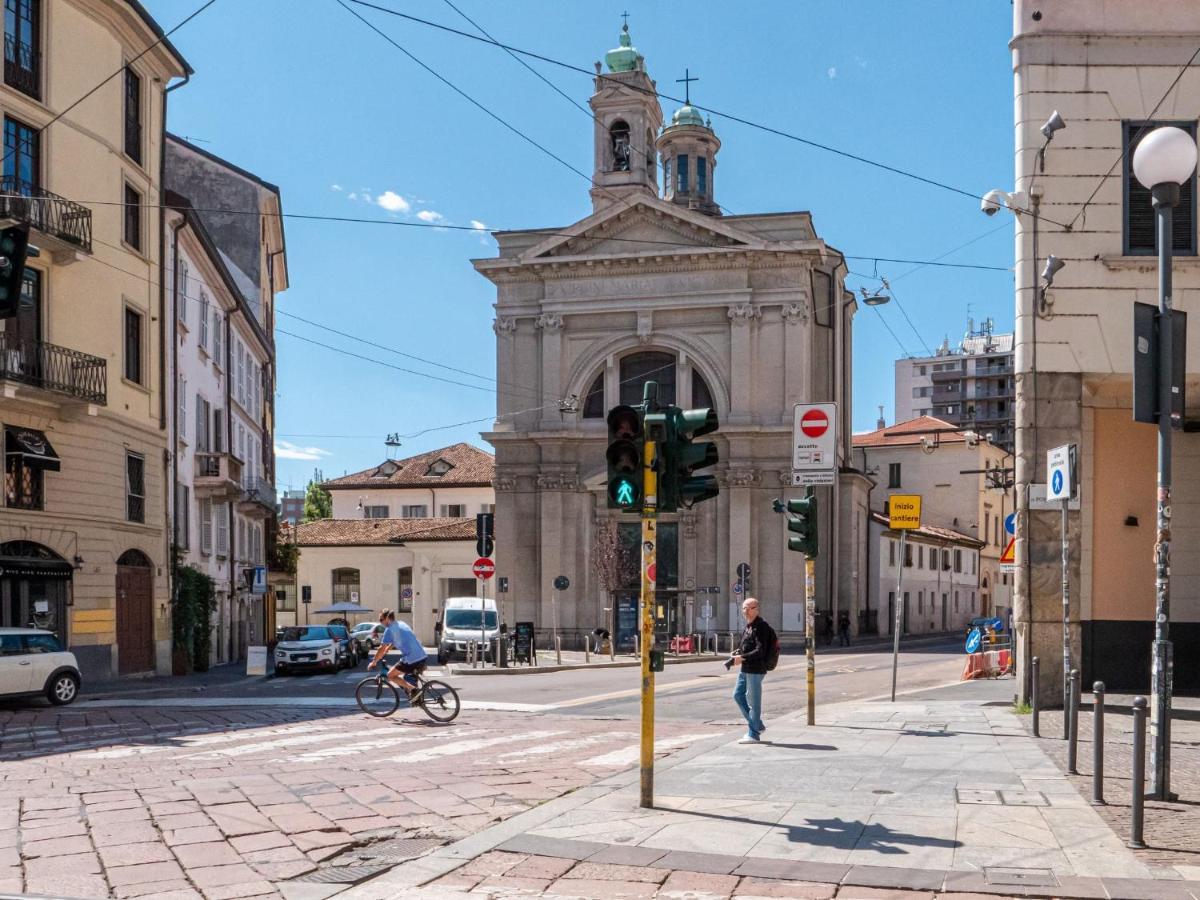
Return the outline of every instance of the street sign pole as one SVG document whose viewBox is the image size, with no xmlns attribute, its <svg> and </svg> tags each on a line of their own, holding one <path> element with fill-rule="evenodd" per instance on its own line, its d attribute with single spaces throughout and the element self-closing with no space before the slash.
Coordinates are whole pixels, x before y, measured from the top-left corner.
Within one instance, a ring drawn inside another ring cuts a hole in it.
<svg viewBox="0 0 1200 900">
<path fill-rule="evenodd" d="M 909 529 L 920 529 L 921 515 L 921 495 L 891 495 L 888 499 L 889 529 L 900 531 L 899 554 L 897 569 L 897 587 L 894 601 L 893 624 L 893 658 L 891 692 L 891 702 L 895 701 L 898 667 L 898 659 L 902 621 L 903 604 L 902 583 L 906 559 L 906 534 Z"/>
<path fill-rule="evenodd" d="M 1047 500 L 1059 500 L 1061 504 L 1061 555 L 1062 583 L 1061 587 L 1063 626 L 1062 631 L 1063 653 L 1063 739 L 1067 740 L 1069 736 L 1071 693 L 1070 673 L 1072 666 L 1070 635 L 1069 534 L 1069 503 L 1074 492 L 1075 476 L 1073 469 L 1074 445 L 1062 445 L 1047 452 Z"/>
<path fill-rule="evenodd" d="M 805 556 L 805 636 L 807 707 L 807 726 L 815 726 L 815 559 L 811 556 Z"/>
<path fill-rule="evenodd" d="M 654 674 L 651 667 L 651 651 L 654 640 L 653 606 L 655 599 L 657 493 L 656 452 L 657 442 L 649 439 L 644 442 L 643 505 L 642 513 L 641 598 L 641 723 L 640 746 L 640 807 L 653 809 L 654 752 Z"/>
<path fill-rule="evenodd" d="M 897 580 L 895 597 L 893 605 L 893 661 L 891 685 L 891 702 L 895 702 L 898 664 L 898 658 L 902 618 L 902 580 L 904 568 L 907 530 L 902 530 L 900 535 Z"/>
</svg>

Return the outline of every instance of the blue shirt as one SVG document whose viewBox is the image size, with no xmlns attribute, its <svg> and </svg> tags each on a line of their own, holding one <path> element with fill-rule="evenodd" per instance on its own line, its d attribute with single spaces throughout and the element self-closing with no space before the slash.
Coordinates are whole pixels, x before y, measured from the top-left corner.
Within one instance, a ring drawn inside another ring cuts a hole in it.
<svg viewBox="0 0 1200 900">
<path fill-rule="evenodd" d="M 400 652 L 403 661 L 411 664 L 420 662 L 426 658 L 426 654 L 421 643 L 416 637 L 410 626 L 400 621 L 395 621 L 386 627 L 381 643 L 389 644 Z"/>
</svg>

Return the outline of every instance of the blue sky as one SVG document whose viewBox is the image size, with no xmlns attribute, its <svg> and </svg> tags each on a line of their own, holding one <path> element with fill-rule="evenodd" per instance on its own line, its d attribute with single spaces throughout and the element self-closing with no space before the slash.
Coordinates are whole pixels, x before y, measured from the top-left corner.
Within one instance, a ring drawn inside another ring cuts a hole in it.
<svg viewBox="0 0 1200 900">
<path fill-rule="evenodd" d="M 897 3 L 886 0 L 720 4 L 509 2 L 453 1 L 499 40 L 588 68 L 616 43 L 625 9 L 634 41 L 662 92 L 679 96 L 685 66 L 701 79 L 692 88 L 693 101 L 974 192 L 1013 187 L 1011 4 L 1005 0 Z M 330 0 L 221 0 L 171 38 L 197 71 L 190 84 L 170 95 L 169 128 L 280 186 L 286 212 L 518 228 L 566 225 L 589 213 L 588 182 L 494 122 Z M 444 383 L 339 354 L 279 333 L 278 486 L 302 487 L 317 466 L 329 477 L 373 465 L 386 456 L 385 435 L 400 432 L 404 456 L 465 439 L 479 444 L 495 407 L 487 378 L 494 377 L 493 288 L 470 267 L 470 258 L 495 254 L 494 242 L 483 233 L 291 220 L 286 223 L 291 287 L 280 299 L 278 328 L 394 365 L 469 383 L 473 388 Z M 820 236 L 848 255 L 930 260 L 973 240 L 944 261 L 1011 267 L 1013 254 L 1012 218 L 984 218 L 975 200 L 713 116 L 723 146 L 715 183 L 717 200 L 734 213 L 810 210 Z M 1013 278 L 1009 271 L 978 271 L 851 260 L 851 286 L 879 287 L 875 272 L 892 280 L 898 301 L 878 310 L 861 307 L 855 324 L 854 419 L 856 430 L 873 427 L 881 403 L 892 421 L 893 360 L 962 335 L 968 318 L 993 317 L 1000 331 L 1013 327 Z M 361 7 L 354 7 L 393 39 L 505 120 L 585 172 L 591 172 L 592 122 L 502 51 Z M 473 27 L 444 0 L 378 0 L 379 4 L 470 31 Z M 397 350 L 485 377 L 467 377 L 320 330 L 283 314 L 300 316 Z M 593 84 L 583 75 L 535 62 L 541 73 L 582 104 Z M 198 0 L 146 0 L 150 11 L 169 29 L 199 5 Z M 475 418 L 481 423 L 425 431 Z"/>
</svg>

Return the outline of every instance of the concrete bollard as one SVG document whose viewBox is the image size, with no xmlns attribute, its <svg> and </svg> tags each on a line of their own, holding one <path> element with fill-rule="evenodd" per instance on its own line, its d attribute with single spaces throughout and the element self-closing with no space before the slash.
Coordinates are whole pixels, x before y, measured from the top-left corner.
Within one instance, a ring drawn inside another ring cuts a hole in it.
<svg viewBox="0 0 1200 900">
<path fill-rule="evenodd" d="M 554 641 L 555 641 L 556 659 L 556 664 L 562 666 L 561 647 L 561 636 L 556 635 Z"/>
<path fill-rule="evenodd" d="M 1067 718 L 1068 764 L 1068 774 L 1077 774 L 1078 715 L 1078 700 L 1079 674 L 1077 669 L 1071 669 L 1068 676 L 1068 707 L 1065 711 Z"/>
<path fill-rule="evenodd" d="M 1093 790 L 1092 805 L 1105 805 L 1103 794 L 1104 764 L 1104 702 L 1105 686 L 1103 682 L 1095 681 L 1093 688 Z"/>
<path fill-rule="evenodd" d="M 1143 838 L 1145 786 L 1145 758 L 1147 699 L 1142 696 L 1136 696 L 1133 702 L 1133 745 L 1131 791 L 1131 814 L 1130 837 L 1127 846 L 1134 849 L 1145 849 L 1146 845 Z"/>
<path fill-rule="evenodd" d="M 1032 659 L 1032 688 L 1031 697 L 1032 719 L 1032 732 L 1035 737 L 1040 737 L 1039 716 L 1040 709 L 1038 695 L 1039 671 L 1039 657 L 1035 656 Z"/>
<path fill-rule="evenodd" d="M 585 663 L 590 663 L 590 643 L 587 635 L 583 635 L 583 644 L 585 660 Z"/>
</svg>

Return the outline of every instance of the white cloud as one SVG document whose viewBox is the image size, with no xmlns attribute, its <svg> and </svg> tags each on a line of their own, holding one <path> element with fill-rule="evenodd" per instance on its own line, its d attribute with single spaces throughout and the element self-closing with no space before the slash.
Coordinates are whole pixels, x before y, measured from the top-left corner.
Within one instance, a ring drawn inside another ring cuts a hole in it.
<svg viewBox="0 0 1200 900">
<path fill-rule="evenodd" d="M 837 75 L 837 67 L 829 67 L 827 71 L 827 75 L 830 80 L 836 79 Z"/>
<path fill-rule="evenodd" d="M 343 190 L 342 185 L 334 183 L 329 187 L 333 191 L 339 192 Z"/>
<path fill-rule="evenodd" d="M 370 193 L 362 192 L 360 195 L 363 201 L 369 204 L 374 203 L 374 199 Z"/>
<path fill-rule="evenodd" d="M 443 219 L 443 216 L 438 212 L 431 210 L 422 210 L 416 214 L 418 219 L 427 223 L 432 223 L 437 222 Z"/>
<path fill-rule="evenodd" d="M 275 443 L 275 453 L 277 457 L 282 459 L 314 461 L 332 455 L 331 452 L 318 447 L 301 447 L 286 441 L 280 440 Z"/>
<path fill-rule="evenodd" d="M 354 192 L 350 192 L 347 196 L 347 199 L 353 201 L 358 199 L 358 195 Z"/>
<path fill-rule="evenodd" d="M 409 211 L 411 204 L 403 197 L 389 189 L 375 198 L 376 204 L 389 212 L 398 213 L 405 213 Z"/>
<path fill-rule="evenodd" d="M 486 231 L 487 229 L 486 224 L 478 220 L 471 219 L 470 223 L 473 228 L 478 231 Z"/>
</svg>

